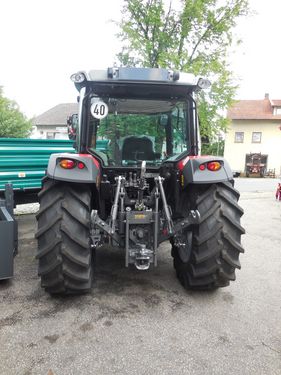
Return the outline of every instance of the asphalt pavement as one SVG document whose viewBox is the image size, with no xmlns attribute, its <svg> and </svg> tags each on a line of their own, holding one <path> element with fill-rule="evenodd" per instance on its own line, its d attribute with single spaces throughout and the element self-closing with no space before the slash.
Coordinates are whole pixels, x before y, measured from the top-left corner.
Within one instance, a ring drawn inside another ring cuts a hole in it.
<svg viewBox="0 0 281 375">
<path fill-rule="evenodd" d="M 242 193 L 249 192 L 260 193 L 271 192 L 275 192 L 277 187 L 278 182 L 281 182 L 281 178 L 235 178 L 235 187 Z"/>
<path fill-rule="evenodd" d="M 20 246 L 18 255 L 15 260 L 15 275 L 12 281 L 0 282 L 0 375 L 60 375 L 117 374 L 158 375 L 190 374 L 203 375 L 247 374 L 281 375 L 281 202 L 277 202 L 274 195 L 278 180 L 266 179 L 244 179 L 236 178 L 236 186 L 241 192 L 240 204 L 245 211 L 242 221 L 247 233 L 243 237 L 244 254 L 240 257 L 242 268 L 237 271 L 237 280 L 228 287 L 214 292 L 186 292 L 179 283 L 173 268 L 169 244 L 165 243 L 161 248 L 158 267 L 145 272 L 124 268 L 124 254 L 120 251 L 98 250 L 94 287 L 91 293 L 83 296 L 62 298 L 52 298 L 41 289 L 37 274 L 35 231 L 36 224 L 34 214 L 18 216 Z"/>
</svg>

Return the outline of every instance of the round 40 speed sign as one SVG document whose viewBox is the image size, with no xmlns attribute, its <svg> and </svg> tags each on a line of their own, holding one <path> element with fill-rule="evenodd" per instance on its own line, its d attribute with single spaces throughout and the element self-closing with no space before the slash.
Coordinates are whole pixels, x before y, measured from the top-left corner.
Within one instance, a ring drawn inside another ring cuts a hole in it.
<svg viewBox="0 0 281 375">
<path fill-rule="evenodd" d="M 101 119 L 106 117 L 108 113 L 108 108 L 107 104 L 102 101 L 95 101 L 91 106 L 91 113 L 93 117 L 97 119 Z"/>
</svg>

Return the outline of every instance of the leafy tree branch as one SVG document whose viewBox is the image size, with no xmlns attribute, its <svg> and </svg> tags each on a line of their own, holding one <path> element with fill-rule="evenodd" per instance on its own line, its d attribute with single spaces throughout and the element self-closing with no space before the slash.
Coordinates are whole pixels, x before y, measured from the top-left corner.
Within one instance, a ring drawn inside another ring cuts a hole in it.
<svg viewBox="0 0 281 375">
<path fill-rule="evenodd" d="M 20 111 L 18 107 L 17 103 L 4 97 L 2 87 L 0 87 L 0 138 L 6 137 L 15 138 L 22 138 L 28 136 L 31 130 L 32 126 L 31 121 L 26 119 L 26 118 Z"/>
<path fill-rule="evenodd" d="M 248 0 L 178 0 L 175 7 L 175 1 L 153 0 L 125 0 L 122 12 L 122 18 L 119 24 L 120 32 L 118 36 L 123 42 L 123 46 L 118 56 L 120 63 L 127 66 L 157 67 L 175 69 L 193 73 L 199 76 L 208 76 L 214 83 L 212 88 L 208 93 L 200 94 L 199 98 L 199 114 L 201 118 L 201 134 L 211 137 L 227 127 L 227 122 L 221 113 L 233 103 L 236 87 L 233 83 L 233 74 L 230 70 L 227 58 L 228 49 L 236 43 L 233 31 L 238 19 L 249 14 Z"/>
</svg>

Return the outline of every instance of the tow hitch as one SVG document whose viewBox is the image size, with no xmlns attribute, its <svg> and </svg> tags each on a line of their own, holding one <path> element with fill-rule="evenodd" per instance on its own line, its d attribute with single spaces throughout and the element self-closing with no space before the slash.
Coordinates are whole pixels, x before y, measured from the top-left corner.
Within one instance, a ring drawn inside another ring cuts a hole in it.
<svg viewBox="0 0 281 375">
<path fill-rule="evenodd" d="M 125 266 L 127 267 L 133 263 L 138 270 L 147 270 L 152 263 L 157 267 L 157 251 L 159 243 L 169 239 L 174 238 L 181 247 L 185 248 L 185 253 L 191 245 L 190 240 L 190 235 L 184 242 L 181 234 L 188 226 L 199 223 L 200 216 L 198 211 L 190 211 L 187 217 L 179 222 L 173 222 L 170 207 L 168 206 L 163 186 L 164 177 L 158 176 L 154 178 L 155 184 L 155 188 L 149 195 L 145 195 L 147 185 L 145 177 L 146 171 L 146 164 L 143 160 L 141 168 L 140 177 L 136 178 L 132 181 L 131 176 L 128 181 L 124 176 L 120 176 L 116 177 L 116 184 L 115 195 L 110 217 L 107 222 L 103 221 L 98 215 L 97 211 L 93 209 L 91 218 L 92 226 L 92 246 L 96 247 L 105 242 L 115 242 L 125 249 Z M 132 189 L 132 186 L 136 191 L 136 200 L 128 199 L 127 189 Z M 159 210 L 159 205 L 161 199 L 161 210 Z"/>
</svg>

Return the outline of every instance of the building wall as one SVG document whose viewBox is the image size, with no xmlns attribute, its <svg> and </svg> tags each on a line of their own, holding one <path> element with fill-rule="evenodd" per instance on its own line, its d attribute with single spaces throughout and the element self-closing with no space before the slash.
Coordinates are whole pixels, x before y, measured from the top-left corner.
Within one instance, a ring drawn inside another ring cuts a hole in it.
<svg viewBox="0 0 281 375">
<path fill-rule="evenodd" d="M 41 125 L 37 125 L 36 128 L 32 133 L 31 138 L 44 139 L 68 139 L 67 128 L 66 126 Z"/>
<path fill-rule="evenodd" d="M 281 125 L 281 121 L 255 120 L 232 120 L 231 126 L 228 130 L 225 140 L 225 148 L 224 155 L 226 159 L 230 164 L 232 170 L 238 170 L 243 172 L 245 169 L 245 160 L 246 154 L 258 152 L 268 155 L 267 169 L 275 169 L 276 174 L 281 174 L 281 132 L 279 128 Z M 252 143 L 252 132 L 262 132 L 261 143 Z M 235 143 L 235 132 L 244 132 L 244 143 Z"/>
</svg>

